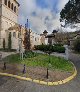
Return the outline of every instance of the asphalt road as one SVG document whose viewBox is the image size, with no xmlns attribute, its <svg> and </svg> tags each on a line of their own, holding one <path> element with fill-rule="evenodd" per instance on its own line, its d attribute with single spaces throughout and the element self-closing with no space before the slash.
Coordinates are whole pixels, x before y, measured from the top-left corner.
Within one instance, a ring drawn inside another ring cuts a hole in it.
<svg viewBox="0 0 80 92">
<path fill-rule="evenodd" d="M 69 59 L 74 63 L 77 69 L 78 73 L 76 77 L 77 78 L 75 78 L 71 81 L 65 84 L 56 86 L 47 86 L 41 85 L 34 83 L 26 81 L 16 80 L 18 79 L 8 77 L 0 76 L 0 92 L 80 92 L 80 55 L 78 55 L 70 53 L 69 55 Z"/>
</svg>

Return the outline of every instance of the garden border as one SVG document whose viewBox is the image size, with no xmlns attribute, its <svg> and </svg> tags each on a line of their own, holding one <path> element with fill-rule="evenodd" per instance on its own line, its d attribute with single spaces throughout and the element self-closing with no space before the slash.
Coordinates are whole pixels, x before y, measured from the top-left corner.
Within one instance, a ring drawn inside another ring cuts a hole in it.
<svg viewBox="0 0 80 92">
<path fill-rule="evenodd" d="M 29 81 L 40 84 L 45 85 L 51 86 L 56 85 L 64 84 L 70 81 L 77 75 L 77 71 L 75 65 L 74 67 L 74 73 L 70 76 L 67 78 L 66 79 L 54 82 L 47 82 L 39 80 L 29 78 L 23 77 L 16 75 L 5 73 L 1 73 L 0 71 L 0 75 L 5 76 L 16 78 L 22 80 Z M 74 65 L 73 62 L 72 64 Z"/>
</svg>

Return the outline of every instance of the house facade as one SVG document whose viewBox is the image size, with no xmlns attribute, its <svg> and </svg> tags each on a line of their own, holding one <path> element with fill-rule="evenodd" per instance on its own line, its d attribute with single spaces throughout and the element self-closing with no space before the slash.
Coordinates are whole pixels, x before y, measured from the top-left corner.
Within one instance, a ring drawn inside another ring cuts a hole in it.
<svg viewBox="0 0 80 92">
<path fill-rule="evenodd" d="M 33 49 L 35 45 L 41 45 L 41 38 L 40 34 L 38 34 L 34 32 L 31 31 L 30 35 L 30 39 L 31 49 Z"/>
</svg>

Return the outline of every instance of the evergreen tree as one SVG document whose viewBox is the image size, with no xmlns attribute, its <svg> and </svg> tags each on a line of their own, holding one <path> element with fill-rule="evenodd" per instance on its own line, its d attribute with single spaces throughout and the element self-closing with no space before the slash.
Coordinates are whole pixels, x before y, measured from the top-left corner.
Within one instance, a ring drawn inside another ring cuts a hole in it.
<svg viewBox="0 0 80 92">
<path fill-rule="evenodd" d="M 5 37 L 3 40 L 3 48 L 5 51 Z"/>
<path fill-rule="evenodd" d="M 30 29 L 29 31 L 25 28 L 26 31 L 25 34 L 23 43 L 26 51 L 29 51 L 30 49 L 30 45 L 31 47 L 30 42 Z"/>
<path fill-rule="evenodd" d="M 11 41 L 11 33 L 9 33 L 8 42 L 8 49 L 11 50 L 11 46 L 12 42 Z"/>
</svg>

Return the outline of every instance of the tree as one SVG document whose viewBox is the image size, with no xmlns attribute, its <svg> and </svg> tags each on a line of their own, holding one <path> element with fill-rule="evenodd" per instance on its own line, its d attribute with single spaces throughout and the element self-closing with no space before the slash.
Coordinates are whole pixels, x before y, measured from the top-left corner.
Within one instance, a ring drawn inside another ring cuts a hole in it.
<svg viewBox="0 0 80 92">
<path fill-rule="evenodd" d="M 25 27 L 26 33 L 25 31 L 24 41 L 23 42 L 25 50 L 28 51 L 30 50 L 30 45 L 31 47 L 30 40 L 30 30 L 28 31 Z"/>
<path fill-rule="evenodd" d="M 60 13 L 60 21 L 66 20 L 65 21 L 65 23 L 80 23 L 80 0 L 69 0 L 69 1 L 65 6 L 63 10 L 62 8 L 62 11 Z"/>
<path fill-rule="evenodd" d="M 9 33 L 8 42 L 8 49 L 11 50 L 11 46 L 12 42 L 11 41 L 11 32 Z"/>
<path fill-rule="evenodd" d="M 80 38 L 79 38 L 75 40 L 74 45 L 74 50 L 78 52 L 80 52 Z"/>
<path fill-rule="evenodd" d="M 3 40 L 3 48 L 5 51 L 5 37 Z"/>
</svg>

